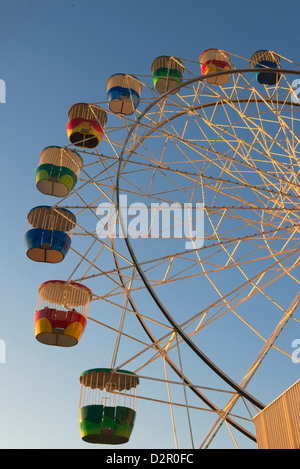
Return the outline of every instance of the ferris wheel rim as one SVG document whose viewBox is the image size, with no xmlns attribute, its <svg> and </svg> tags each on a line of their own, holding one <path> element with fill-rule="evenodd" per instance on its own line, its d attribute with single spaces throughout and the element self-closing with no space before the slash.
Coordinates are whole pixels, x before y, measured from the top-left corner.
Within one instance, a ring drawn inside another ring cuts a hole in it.
<svg viewBox="0 0 300 469">
<path fill-rule="evenodd" d="M 127 235 L 124 240 L 134 265 L 138 272 L 146 288 L 157 306 L 174 329 L 188 345 L 195 354 L 200 358 L 218 375 L 228 384 L 237 391 L 239 395 L 244 397 L 261 410 L 266 406 L 246 391 L 236 383 L 213 363 L 193 342 L 184 332 L 180 326 L 174 320 L 172 316 L 158 297 L 154 291 L 137 258 Z M 206 75 L 202 75 L 184 82 L 171 91 L 168 91 L 157 98 L 144 110 L 132 125 L 131 125 L 120 154 L 116 182 L 116 204 L 118 211 L 120 223 L 124 232 L 126 232 L 122 213 L 119 209 L 120 205 L 120 178 L 122 171 L 121 166 L 123 162 L 125 167 L 126 163 L 123 158 L 130 137 L 142 118 L 157 104 L 171 94 L 196 82 L 202 81 L 206 79 Z M 247 68 L 213 73 L 209 74 L 211 78 L 221 75 L 227 75 L 245 73 L 253 73 L 253 68 Z M 283 74 L 295 74 L 300 75 L 300 72 L 287 69 L 274 69 L 266 71 L 273 73 L 277 71 Z M 149 132 L 151 133 L 161 127 L 164 123 L 160 123 L 153 129 Z M 131 149 L 126 159 L 127 161 L 134 150 L 135 149 Z M 292 103 L 296 106 L 300 106 L 300 103 Z M 187 109 L 182 113 L 184 114 L 189 110 Z M 180 113 L 173 116 L 179 117 Z M 286 100 L 282 102 L 286 105 Z M 148 134 L 142 138 L 147 138 Z M 198 108 L 202 108 L 201 104 Z M 249 102 L 249 99 L 245 101 Z"/>
<path fill-rule="evenodd" d="M 120 154 L 117 175 L 117 188 L 119 183 L 119 176 L 122 172 L 121 167 L 121 162 L 125 166 L 131 155 L 140 144 L 139 140 L 136 145 L 128 151 L 128 155 L 125 160 L 123 157 L 128 144 L 129 139 L 135 129 L 146 114 L 156 105 L 174 93 L 178 93 L 181 89 L 193 84 L 196 82 L 201 82 L 207 79 L 207 75 L 200 75 L 184 82 L 172 90 L 170 90 L 162 94 L 152 101 L 129 127 L 129 131 L 125 140 Z M 142 137 L 142 141 L 149 137 L 154 132 L 165 124 L 177 118 L 184 116 L 187 112 L 196 111 L 213 106 L 219 106 L 228 103 L 228 99 L 218 97 L 218 102 L 214 101 L 207 103 L 185 108 L 181 113 L 174 114 L 150 129 L 150 131 Z M 233 75 L 247 73 L 252 73 L 256 70 L 252 68 L 245 68 L 243 69 L 234 69 L 226 71 L 221 71 L 209 74 L 209 77 L 212 78 L 224 75 Z M 251 99 L 241 98 L 243 99 L 231 100 L 229 102 L 238 103 L 247 103 L 251 102 L 255 103 L 259 102 L 263 103 L 267 102 L 271 103 L 275 101 L 270 98 L 264 98 L 260 101 L 259 99 Z M 279 72 L 282 74 L 291 74 L 300 75 L 300 71 L 296 70 L 284 69 L 264 69 L 264 72 L 271 73 Z M 291 103 L 285 100 L 276 99 L 276 103 L 291 107 L 300 108 L 300 101 Z"/>
<path fill-rule="evenodd" d="M 211 409 L 220 415 L 222 411 L 199 390 L 183 373 L 176 365 L 173 361 L 168 354 L 163 354 L 166 361 L 172 369 L 183 382 L 188 385 L 192 392 L 199 398 Z M 128 300 L 133 310 L 137 313 L 136 317 L 144 331 L 148 337 L 158 350 L 161 354 L 161 348 L 159 344 L 156 340 L 151 332 L 145 323 L 144 319 L 140 316 L 137 308 L 131 295 L 130 291 L 127 292 Z M 254 435 L 248 430 L 241 425 L 228 415 L 227 414 L 226 421 L 233 427 L 252 441 L 256 442 L 256 436 Z M 124 288 L 126 288 L 122 274 L 119 264 L 118 259 L 114 249 L 113 255 L 118 275 Z M 112 237 L 112 245 L 114 245 L 114 241 Z"/>
<path fill-rule="evenodd" d="M 117 188 L 116 192 L 117 196 L 117 206 L 119 206 L 119 201 L 120 189 L 119 180 L 123 170 L 121 167 L 122 163 L 124 164 L 124 168 L 134 150 L 131 149 L 128 156 L 125 161 L 123 158 L 128 142 L 129 132 L 133 132 L 135 127 L 138 125 L 138 121 L 135 121 L 132 125 L 128 126 L 129 130 L 127 137 L 122 149 L 121 155 L 119 159 L 119 168 L 117 172 Z M 236 428 L 243 433 L 248 437 L 254 441 L 256 441 L 256 439 L 253 435 L 238 424 L 232 420 L 231 420 L 229 416 L 225 419 Z M 171 94 L 170 92 L 166 92 L 164 95 L 160 96 L 153 102 L 147 107 L 148 111 L 144 112 L 139 116 L 138 120 L 140 120 L 150 111 L 153 106 L 162 100 L 166 98 L 167 95 Z M 219 72 L 215 74 L 210 74 L 210 76 L 217 76 L 221 74 L 239 73 L 241 71 L 252 72 L 253 74 L 253 69 L 242 69 L 238 70 L 234 70 L 230 72 Z M 183 88 L 187 85 L 200 80 L 204 80 L 207 78 L 202 76 L 200 77 L 194 78 L 184 83 L 177 88 L 179 89 Z M 160 123 L 157 128 L 150 130 L 153 132 L 163 125 L 165 121 Z M 300 72 L 294 71 L 286 71 L 294 74 L 300 74 Z M 204 105 L 200 105 L 195 107 L 194 109 L 200 109 Z M 188 108 L 182 112 L 182 115 L 188 112 Z M 130 291 L 128 293 L 129 297 L 129 302 L 131 298 Z M 300 104 L 293 103 L 294 106 L 300 106 Z M 277 69 L 282 73 L 284 69 Z M 179 114 L 173 117 L 178 117 L 181 115 Z M 125 242 L 127 243 L 128 239 L 126 237 Z M 112 251 L 115 257 L 115 250 Z M 204 106 L 211 105 L 209 103 Z M 243 101 L 240 98 L 239 102 Z M 250 100 L 244 100 L 248 102 Z M 147 134 L 144 138 L 147 138 Z M 122 272 L 118 272 L 119 275 Z M 151 289 L 152 291 L 152 287 L 150 284 Z M 284 104 L 289 104 L 288 102 Z M 135 267 L 137 265 L 134 263 Z M 271 71 L 274 72 L 274 69 Z M 257 402 L 254 403 L 257 405 Z M 215 103 L 212 104 L 215 105 Z"/>
</svg>

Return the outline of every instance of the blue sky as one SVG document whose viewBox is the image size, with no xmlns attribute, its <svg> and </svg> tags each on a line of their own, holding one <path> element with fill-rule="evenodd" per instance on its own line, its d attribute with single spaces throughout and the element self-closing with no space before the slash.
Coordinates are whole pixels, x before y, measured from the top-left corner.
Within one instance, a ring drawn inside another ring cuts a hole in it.
<svg viewBox="0 0 300 469">
<path fill-rule="evenodd" d="M 197 61 L 201 51 L 211 47 L 218 47 L 235 53 L 243 57 L 250 57 L 257 49 L 272 49 L 300 64 L 300 53 L 298 43 L 299 3 L 291 0 L 287 6 L 278 1 L 251 2 L 223 1 L 200 2 L 195 0 L 167 0 L 144 2 L 134 0 L 103 2 L 99 0 L 50 0 L 1 0 L 0 31 L 0 78 L 6 82 L 6 103 L 0 104 L 0 164 L 2 179 L 0 188 L 2 229 L 0 233 L 0 274 L 2 298 L 0 321 L 0 338 L 6 343 L 6 364 L 0 364 L 0 448 L 84 448 L 79 435 L 77 416 L 79 393 L 79 375 L 83 370 L 96 366 L 108 366 L 111 354 L 109 341 L 102 339 L 95 328 L 73 350 L 59 350 L 43 347 L 34 340 L 33 321 L 38 286 L 47 278 L 68 276 L 72 270 L 72 258 L 58 267 L 32 263 L 25 256 L 23 241 L 27 214 L 32 207 L 48 202 L 35 188 L 35 172 L 41 150 L 48 145 L 63 145 L 68 144 L 66 134 L 67 111 L 74 102 L 96 102 L 105 100 L 107 78 L 114 73 L 123 72 L 139 75 L 149 75 L 152 60 L 159 55 L 174 55 Z M 129 443 L 129 448 L 144 447 L 143 425 L 139 424 L 135 438 Z M 293 376 L 289 376 L 288 386 L 296 380 L 298 369 L 295 364 Z M 152 407 L 146 403 L 146 415 L 151 415 Z M 169 443 L 162 440 L 162 447 Z"/>
</svg>

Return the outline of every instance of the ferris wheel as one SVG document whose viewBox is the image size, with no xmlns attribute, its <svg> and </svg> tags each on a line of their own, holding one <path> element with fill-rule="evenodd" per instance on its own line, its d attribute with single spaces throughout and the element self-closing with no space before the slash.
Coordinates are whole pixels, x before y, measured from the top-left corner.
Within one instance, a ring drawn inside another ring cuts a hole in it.
<svg viewBox="0 0 300 469">
<path fill-rule="evenodd" d="M 29 212 L 25 251 L 32 261 L 56 263 L 71 258 L 73 266 L 66 278 L 41 283 L 35 320 L 35 336 L 43 345 L 74 346 L 90 328 L 112 338 L 111 362 L 84 371 L 79 379 L 81 387 L 79 411 L 81 436 L 84 441 L 109 445 L 133 441 L 139 416 L 143 414 L 150 424 L 168 435 L 167 444 L 176 448 L 205 448 L 222 446 L 229 436 L 233 445 L 257 444 L 253 417 L 268 404 L 264 390 L 277 380 L 281 369 L 293 367 L 291 344 L 298 326 L 299 280 L 299 170 L 300 108 L 293 82 L 300 73 L 299 65 L 271 51 L 258 51 L 249 59 L 217 49 L 207 49 L 196 61 L 166 56 L 156 58 L 145 75 L 118 73 L 108 78 L 104 98 L 96 103 L 75 103 L 69 110 L 67 132 L 69 140 L 65 146 L 50 146 L 42 151 L 36 177 L 37 190 L 49 196 L 49 205 L 35 207 Z M 159 445 L 152 432 L 144 435 L 149 445 Z"/>
</svg>

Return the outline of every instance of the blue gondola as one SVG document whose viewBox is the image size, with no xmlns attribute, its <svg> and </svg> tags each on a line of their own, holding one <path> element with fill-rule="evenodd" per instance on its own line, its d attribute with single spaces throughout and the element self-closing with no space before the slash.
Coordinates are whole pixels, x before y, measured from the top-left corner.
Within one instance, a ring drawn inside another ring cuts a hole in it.
<svg viewBox="0 0 300 469">
<path fill-rule="evenodd" d="M 60 208 L 55 208 L 48 206 L 37 206 L 30 211 L 27 218 L 29 226 L 25 235 L 25 248 L 27 256 L 32 260 L 37 262 L 56 263 L 61 262 L 65 257 L 71 245 L 71 236 L 76 220 L 75 216 L 68 210 Z"/>
<path fill-rule="evenodd" d="M 134 113 L 137 108 L 139 104 L 142 90 L 142 86 L 135 76 L 118 73 L 113 75 L 108 79 L 107 86 L 107 98 L 109 105 L 111 111 L 116 114 L 130 115 Z"/>
<path fill-rule="evenodd" d="M 280 78 L 280 72 L 276 71 L 272 72 L 267 70 L 274 69 L 280 69 L 280 57 L 272 51 L 264 50 L 259 50 L 253 54 L 250 60 L 250 66 L 258 71 L 255 72 L 255 77 L 258 83 L 271 86 L 276 84 Z"/>
</svg>

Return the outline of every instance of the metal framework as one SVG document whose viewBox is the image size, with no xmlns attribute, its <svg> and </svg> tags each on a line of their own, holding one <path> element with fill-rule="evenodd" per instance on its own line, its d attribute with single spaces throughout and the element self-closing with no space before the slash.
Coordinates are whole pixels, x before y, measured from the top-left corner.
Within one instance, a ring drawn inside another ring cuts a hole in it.
<svg viewBox="0 0 300 469">
<path fill-rule="evenodd" d="M 295 370 L 289 347 L 295 334 L 289 323 L 298 324 L 296 311 L 299 301 L 299 155 L 300 105 L 294 102 L 290 78 L 300 74 L 297 64 L 279 69 L 280 78 L 274 87 L 262 86 L 255 81 L 252 68 L 232 65 L 230 72 L 219 72 L 209 76 L 228 75 L 229 81 L 221 87 L 208 84 L 205 76 L 198 76 L 195 62 L 180 59 L 184 66 L 186 80 L 174 90 L 158 95 L 149 83 L 151 77 L 136 75 L 143 86 L 142 111 L 136 110 L 134 116 L 109 115 L 100 151 L 79 151 L 85 161 L 78 184 L 71 193 L 55 206 L 75 209 L 77 222 L 71 250 L 79 259 L 68 280 L 89 284 L 93 294 L 89 320 L 94 333 L 96 328 L 107 348 L 112 348 L 111 368 L 130 367 L 141 379 L 138 411 L 141 415 L 149 400 L 165 420 L 165 410 L 169 409 L 175 447 L 208 447 L 228 444 L 227 435 L 236 446 L 239 436 L 255 443 L 253 415 L 266 404 L 266 384 L 276 386 L 279 368 L 292 377 Z M 196 237 L 187 234 L 198 232 L 194 206 L 203 203 L 204 229 L 200 246 Z M 112 237 L 101 238 L 96 228 L 100 224 L 120 229 Z M 190 219 L 179 217 L 172 204 L 182 209 L 188 204 Z M 215 438 L 221 427 L 228 430 L 219 444 Z M 111 209 L 112 219 L 103 219 L 104 204 Z M 166 237 L 162 220 L 165 215 L 169 224 Z M 126 216 L 122 206 L 124 194 L 128 203 Z M 244 60 L 235 55 L 236 62 Z M 279 336 L 284 337 L 277 346 Z M 204 416 L 199 425 L 199 415 Z"/>
</svg>

